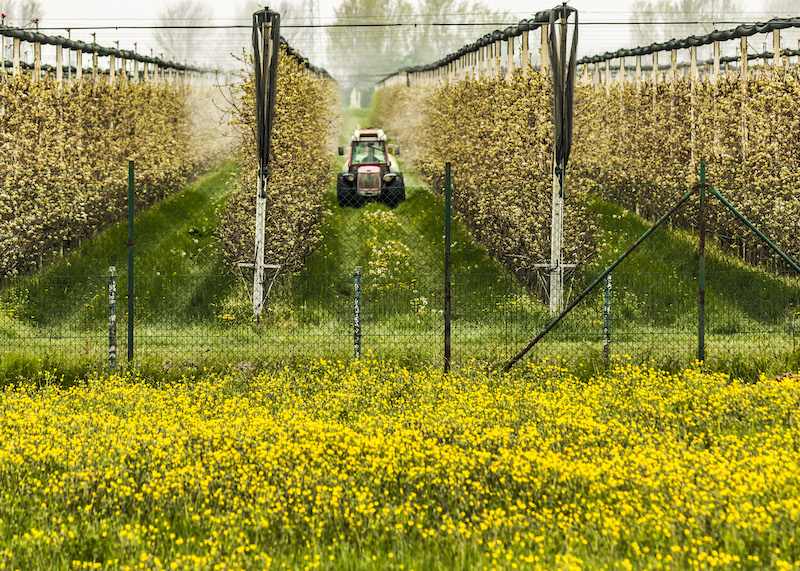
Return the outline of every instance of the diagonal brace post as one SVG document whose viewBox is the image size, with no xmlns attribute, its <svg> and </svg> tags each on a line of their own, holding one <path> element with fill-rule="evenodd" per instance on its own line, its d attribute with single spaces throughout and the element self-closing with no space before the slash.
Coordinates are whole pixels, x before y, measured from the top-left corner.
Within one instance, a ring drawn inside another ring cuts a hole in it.
<svg viewBox="0 0 800 571">
<path fill-rule="evenodd" d="M 526 347 L 504 365 L 503 371 L 507 372 L 571 311 L 629 255 L 660 226 L 682 206 L 690 196 L 698 190 L 700 185 L 696 185 L 683 195 L 679 201 L 641 236 L 621 255 L 610 265 L 531 341 Z"/>
<path fill-rule="evenodd" d="M 785 253 L 776 245 L 740 212 L 729 202 L 725 198 L 725 197 L 714 188 L 710 188 L 709 191 L 715 196 L 741 220 L 746 225 L 755 233 L 798 273 L 800 274 L 800 265 Z"/>
</svg>

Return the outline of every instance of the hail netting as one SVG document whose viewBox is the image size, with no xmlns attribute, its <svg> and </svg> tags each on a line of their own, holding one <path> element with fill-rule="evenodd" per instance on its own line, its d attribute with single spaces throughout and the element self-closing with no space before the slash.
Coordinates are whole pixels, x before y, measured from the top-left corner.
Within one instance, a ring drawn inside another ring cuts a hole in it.
<svg viewBox="0 0 800 571">
<path fill-rule="evenodd" d="M 692 36 L 679 40 L 674 39 L 661 43 L 657 43 L 630 49 L 623 49 L 598 55 L 583 58 L 576 63 L 583 64 L 601 62 L 618 58 L 651 54 L 656 52 L 689 48 L 711 44 L 716 41 L 724 41 L 752 36 L 756 34 L 764 34 L 788 28 L 800 28 L 800 16 L 791 18 L 775 18 L 763 23 L 747 24 L 740 25 L 733 29 L 722 31 L 716 30 L 704 36 Z M 724 58 L 720 61 L 738 61 L 738 57 Z M 786 54 L 797 55 L 794 50 L 782 50 Z M 748 59 L 755 59 L 757 55 L 750 55 Z"/>
<path fill-rule="evenodd" d="M 272 127 L 274 115 L 274 104 L 280 40 L 280 15 L 265 9 L 253 14 L 253 41 L 255 72 L 256 128 L 256 140 L 258 159 L 259 178 L 266 177 L 269 160 L 269 155 Z"/>
<path fill-rule="evenodd" d="M 548 46 L 552 73 L 554 105 L 553 111 L 555 162 L 556 173 L 563 183 L 563 178 L 571 148 L 572 138 L 574 89 L 576 74 L 576 57 L 578 38 L 578 15 L 576 9 L 565 6 L 551 11 L 549 23 L 549 39 Z M 567 62 L 567 28 L 566 21 L 570 13 L 575 13 L 575 20 L 570 53 Z M 560 33 L 556 31 L 560 27 Z M 556 25 L 560 19 L 560 24 Z"/>
</svg>

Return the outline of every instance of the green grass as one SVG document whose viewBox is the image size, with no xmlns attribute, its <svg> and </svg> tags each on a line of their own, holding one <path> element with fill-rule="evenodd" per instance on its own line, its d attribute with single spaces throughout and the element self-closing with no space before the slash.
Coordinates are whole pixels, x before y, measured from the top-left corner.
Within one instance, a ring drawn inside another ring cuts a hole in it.
<svg viewBox="0 0 800 571">
<path fill-rule="evenodd" d="M 699 241 L 696 235 L 683 231 L 662 227 L 657 230 L 621 264 L 612 276 L 619 316 L 636 327 L 656 325 L 662 327 L 696 326 L 698 306 Z M 765 324 L 787 326 L 791 329 L 800 326 L 800 316 L 797 312 L 800 293 L 800 277 L 791 274 L 777 275 L 750 266 L 728 253 L 714 241 L 709 238 L 706 250 L 706 312 L 709 331 L 713 333 L 729 333 L 763 330 Z M 600 258 L 586 269 L 587 278 L 596 276 L 648 229 L 651 224 L 623 208 L 595 198 L 590 206 L 600 217 L 604 235 Z"/>
<path fill-rule="evenodd" d="M 134 227 L 134 244 L 137 311 L 143 316 L 162 311 L 166 300 L 176 316 L 210 315 L 224 291 L 217 287 L 223 264 L 214 247 L 218 210 L 227 197 L 226 183 L 235 165 L 231 160 L 218 170 L 200 178 L 183 191 L 158 203 L 136 217 Z M 3 293 L 3 298 L 16 312 L 40 326 L 79 325 L 86 327 L 107 322 L 108 307 L 105 299 L 110 266 L 116 266 L 118 303 L 123 306 L 127 291 L 128 255 L 128 221 L 123 219 L 91 240 L 86 241 L 78 250 L 54 262 L 35 276 L 17 278 Z M 183 280 L 178 276 L 193 276 Z"/>
</svg>

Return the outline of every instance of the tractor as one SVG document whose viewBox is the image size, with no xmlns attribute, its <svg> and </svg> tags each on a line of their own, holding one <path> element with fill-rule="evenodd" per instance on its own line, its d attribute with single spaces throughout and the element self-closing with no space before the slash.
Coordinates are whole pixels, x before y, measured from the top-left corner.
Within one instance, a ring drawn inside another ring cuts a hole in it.
<svg viewBox="0 0 800 571">
<path fill-rule="evenodd" d="M 349 156 L 344 171 L 337 176 L 337 196 L 339 206 L 359 208 L 369 201 L 379 201 L 393 208 L 406 199 L 403 174 L 399 172 L 396 159 L 388 152 L 384 130 L 375 128 L 355 130 L 349 149 Z M 344 156 L 346 147 L 338 147 L 339 155 Z M 399 154 L 398 146 L 392 145 L 392 153 Z"/>
</svg>

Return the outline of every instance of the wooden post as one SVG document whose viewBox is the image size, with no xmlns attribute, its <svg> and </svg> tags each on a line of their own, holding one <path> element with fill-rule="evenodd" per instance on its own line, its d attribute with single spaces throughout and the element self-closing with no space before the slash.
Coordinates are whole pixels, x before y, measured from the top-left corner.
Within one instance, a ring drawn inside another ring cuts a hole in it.
<svg viewBox="0 0 800 571">
<path fill-rule="evenodd" d="M 541 34 L 540 57 L 540 68 L 542 73 L 545 74 L 547 73 L 548 65 L 547 63 L 549 55 L 548 48 L 548 32 L 549 24 L 541 24 Z"/>
<path fill-rule="evenodd" d="M 594 62 L 593 84 L 598 85 L 601 83 L 600 65 L 599 62 Z"/>
<path fill-rule="evenodd" d="M 626 79 L 625 62 L 625 58 L 620 56 L 619 60 L 618 83 L 625 83 Z"/>
<path fill-rule="evenodd" d="M 747 48 L 747 37 L 741 37 L 741 57 L 740 70 L 742 98 L 741 123 L 741 131 L 742 163 L 746 163 L 748 156 L 748 129 L 747 112 L 748 104 L 747 93 L 748 71 Z"/>
<path fill-rule="evenodd" d="M 604 82 L 606 90 L 606 93 L 608 93 L 610 89 L 611 78 L 610 61 L 609 59 L 605 59 L 605 67 Z"/>
<path fill-rule="evenodd" d="M 637 55 L 636 58 L 636 64 L 635 79 L 637 84 L 641 84 L 642 78 L 641 55 Z"/>
<path fill-rule="evenodd" d="M 523 77 L 527 78 L 529 75 L 529 31 L 525 30 L 522 35 L 522 48 L 520 60 L 520 64 L 523 73 Z"/>
<path fill-rule="evenodd" d="M 719 79 L 721 71 L 720 68 L 720 45 L 719 41 L 714 41 L 713 46 L 713 74 L 712 79 L 715 83 Z"/>
<path fill-rule="evenodd" d="M 38 82 L 41 77 L 41 44 L 38 42 L 34 42 L 34 68 L 33 81 Z"/>
<path fill-rule="evenodd" d="M 494 64 L 494 71 L 496 79 L 502 79 L 501 56 L 502 40 L 497 40 L 494 45 L 495 45 L 495 51 L 494 55 L 495 59 Z"/>
<path fill-rule="evenodd" d="M 20 59 L 21 51 L 21 40 L 18 38 L 13 38 L 13 75 L 16 76 L 20 75 L 21 71 Z"/>
<path fill-rule="evenodd" d="M 97 81 L 98 69 L 98 55 L 96 52 L 92 54 L 93 80 Z"/>
<path fill-rule="evenodd" d="M 773 71 L 776 73 L 783 64 L 780 43 L 780 31 L 776 29 L 773 32 Z"/>
<path fill-rule="evenodd" d="M 508 38 L 507 43 L 507 74 L 506 78 L 508 82 L 512 82 L 514 67 L 514 38 Z"/>
<path fill-rule="evenodd" d="M 56 81 L 60 84 L 63 80 L 63 45 L 56 45 Z"/>
<path fill-rule="evenodd" d="M 691 46 L 690 49 L 691 71 L 691 80 L 694 82 L 698 80 L 697 56 L 696 55 L 696 46 Z"/>
<path fill-rule="evenodd" d="M 112 83 L 115 81 L 116 75 L 116 59 L 114 54 L 109 55 L 109 82 Z"/>
<path fill-rule="evenodd" d="M 674 83 L 677 78 L 677 49 L 671 49 L 671 60 L 670 77 L 670 81 Z"/>
<path fill-rule="evenodd" d="M 76 52 L 76 77 L 75 75 L 76 80 L 81 80 L 82 76 L 82 50 L 78 49 Z"/>
<path fill-rule="evenodd" d="M 742 88 L 744 89 L 748 79 L 748 70 L 747 47 L 747 38 L 742 36 L 741 41 L 741 52 L 740 75 L 742 84 Z"/>
<path fill-rule="evenodd" d="M 658 84 L 658 52 L 654 51 L 652 55 L 653 62 L 652 63 L 652 78 L 654 87 Z"/>
<path fill-rule="evenodd" d="M 139 60 L 134 58 L 133 63 L 133 71 L 134 81 L 138 83 L 139 81 L 140 83 L 139 68 Z"/>
<path fill-rule="evenodd" d="M 483 71 L 483 65 L 484 47 L 482 46 L 477 49 L 476 55 L 476 78 L 479 79 L 482 77 Z"/>
</svg>

